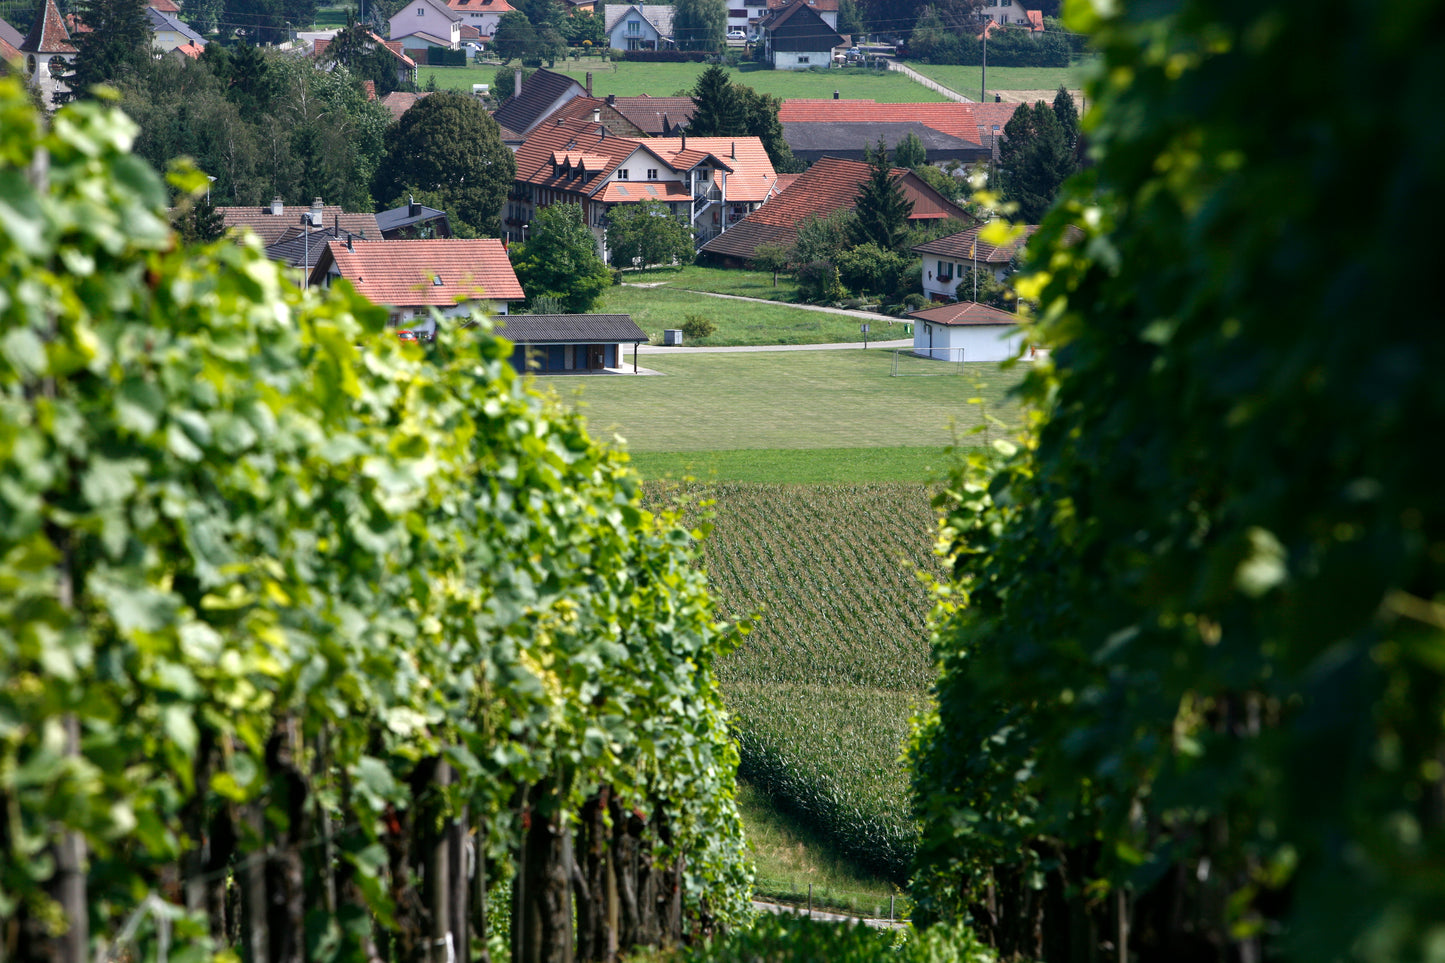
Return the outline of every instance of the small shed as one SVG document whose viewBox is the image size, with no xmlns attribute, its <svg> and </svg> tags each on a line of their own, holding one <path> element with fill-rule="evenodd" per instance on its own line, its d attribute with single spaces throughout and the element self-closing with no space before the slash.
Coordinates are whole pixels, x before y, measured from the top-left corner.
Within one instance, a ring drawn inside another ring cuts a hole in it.
<svg viewBox="0 0 1445 963">
<path fill-rule="evenodd" d="M 915 320 L 913 354 L 933 359 L 960 362 L 999 362 L 1016 356 L 1023 347 L 1023 336 L 1017 315 L 986 305 L 970 301 L 964 301 L 912 312 L 909 316 Z"/>
<path fill-rule="evenodd" d="M 650 339 L 626 314 L 579 314 L 537 315 L 515 314 L 497 319 L 497 333 L 515 344 L 511 362 L 519 372 L 550 373 L 586 373 L 621 368 L 625 363 L 625 345 L 633 345 L 632 369 L 637 370 L 636 346 Z"/>
</svg>

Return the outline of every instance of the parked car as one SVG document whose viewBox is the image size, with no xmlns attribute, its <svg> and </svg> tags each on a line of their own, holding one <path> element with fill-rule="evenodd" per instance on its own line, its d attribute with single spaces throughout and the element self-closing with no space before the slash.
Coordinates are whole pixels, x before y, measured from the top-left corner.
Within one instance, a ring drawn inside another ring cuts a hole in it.
<svg viewBox="0 0 1445 963">
<path fill-rule="evenodd" d="M 732 41 L 745 41 L 747 37 L 745 29 L 740 28 L 732 28 L 727 33 L 727 40 Z"/>
<path fill-rule="evenodd" d="M 397 335 L 400 342 L 418 342 L 418 337 L 417 333 L 411 330 L 398 330 Z"/>
</svg>

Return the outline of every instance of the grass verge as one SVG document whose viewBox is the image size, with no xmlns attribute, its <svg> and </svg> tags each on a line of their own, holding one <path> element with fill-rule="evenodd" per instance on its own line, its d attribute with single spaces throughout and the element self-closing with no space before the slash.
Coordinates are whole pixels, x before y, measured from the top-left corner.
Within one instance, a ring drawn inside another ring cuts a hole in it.
<svg viewBox="0 0 1445 963">
<path fill-rule="evenodd" d="M 668 289 L 736 295 L 772 301 L 793 302 L 797 294 L 797 284 L 785 273 L 780 273 L 775 287 L 770 272 L 687 265 L 677 268 L 654 269 L 644 272 L 627 272 L 624 277 L 626 283 L 658 285 Z"/>
<path fill-rule="evenodd" d="M 1061 84 L 1074 91 L 1081 88 L 1090 68 L 1088 61 L 1080 61 L 1068 67 L 1055 68 L 1039 67 L 1007 67 L 989 66 L 987 73 L 987 89 L 991 95 L 995 91 L 1034 90 L 1056 90 Z M 975 65 L 938 65 L 909 62 L 908 66 L 921 74 L 969 97 L 977 97 L 982 79 L 982 67 Z"/>
<path fill-rule="evenodd" d="M 645 479 L 680 481 L 689 477 L 704 482 L 748 482 L 768 484 L 829 484 L 930 483 L 942 480 L 955 457 L 950 447 L 888 447 L 816 449 L 756 449 L 678 452 L 635 452 L 631 455 L 634 466 Z"/>
<path fill-rule="evenodd" d="M 633 452 L 682 452 L 757 449 L 822 449 L 913 446 L 941 448 L 958 442 L 987 443 L 988 437 L 969 434 L 988 414 L 1016 424 L 1019 410 L 1007 393 L 1020 381 L 1022 369 L 984 363 L 961 365 L 962 373 L 927 377 L 892 377 L 892 352 L 877 349 L 641 355 L 641 364 L 663 373 L 663 377 L 599 376 L 537 376 L 538 386 L 555 389 L 563 403 L 582 408 L 596 437 L 620 434 Z M 952 371 L 956 366 L 918 360 L 923 370 Z"/>
<path fill-rule="evenodd" d="M 743 780 L 739 785 L 738 801 L 745 828 L 749 852 L 755 866 L 754 894 L 757 898 L 790 905 L 805 905 L 811 884 L 814 907 L 874 918 L 887 918 L 891 905 L 896 918 L 907 918 L 912 906 L 898 888 L 885 880 L 860 873 L 830 850 L 825 842 L 799 828 L 775 807 L 768 796 Z"/>
<path fill-rule="evenodd" d="M 854 68 L 801 71 L 774 71 L 747 64 L 728 68 L 730 79 L 780 98 L 831 98 L 836 89 L 843 98 L 872 99 L 881 102 L 938 102 L 943 96 L 908 79 L 901 73 Z M 611 93 L 620 96 L 669 96 L 678 91 L 690 91 L 707 65 L 699 63 L 637 63 L 589 58 L 561 61 L 550 69 L 573 77 L 584 84 L 587 72 L 593 74 L 593 94 L 601 98 Z M 489 83 L 498 68 L 495 63 L 467 67 L 419 67 L 418 83 L 424 88 L 435 77 L 438 88 L 470 90 L 472 83 Z"/>
<path fill-rule="evenodd" d="M 762 303 L 703 295 L 675 288 L 673 279 L 642 273 L 633 282 L 665 285 L 647 288 L 626 284 L 610 288 L 604 295 L 601 312 L 629 314 L 656 345 L 662 343 L 664 328 L 680 328 L 688 315 L 704 316 L 716 324 L 716 333 L 704 338 L 687 340 L 687 346 L 736 346 L 862 342 L 860 326 L 864 321 L 859 317 L 772 303 Z M 880 315 L 869 321 L 872 339 L 903 337 L 903 323 Z"/>
</svg>

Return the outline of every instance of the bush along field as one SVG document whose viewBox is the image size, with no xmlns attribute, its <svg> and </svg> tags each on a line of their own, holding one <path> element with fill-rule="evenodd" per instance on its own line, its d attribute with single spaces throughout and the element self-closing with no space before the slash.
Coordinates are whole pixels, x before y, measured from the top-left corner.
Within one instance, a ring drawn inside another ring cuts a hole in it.
<svg viewBox="0 0 1445 963">
<path fill-rule="evenodd" d="M 711 584 L 728 618 L 761 615 L 741 646 L 719 664 L 719 675 L 739 743 L 741 775 L 861 869 L 902 884 L 914 849 L 906 772 L 900 760 L 912 714 L 924 703 L 933 675 L 927 641 L 928 590 L 917 573 L 939 571 L 932 549 L 935 518 L 929 488 L 920 485 L 816 486 L 721 484 L 700 489 L 716 513 L 704 553 Z"/>
</svg>

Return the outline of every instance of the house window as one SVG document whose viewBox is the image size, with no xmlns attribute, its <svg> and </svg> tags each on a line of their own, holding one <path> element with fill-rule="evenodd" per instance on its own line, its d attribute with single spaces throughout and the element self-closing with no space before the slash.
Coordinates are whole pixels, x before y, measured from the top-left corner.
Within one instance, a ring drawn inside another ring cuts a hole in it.
<svg viewBox="0 0 1445 963">
<path fill-rule="evenodd" d="M 628 169 L 619 169 L 616 173 L 616 178 L 619 180 L 629 180 L 629 173 Z"/>
<path fill-rule="evenodd" d="M 736 19 L 747 18 L 747 12 L 745 8 L 733 8 L 728 11 L 729 18 Z"/>
<path fill-rule="evenodd" d="M 416 13 L 418 17 L 424 16 L 425 10 L 424 6 L 420 6 L 416 9 Z"/>
<path fill-rule="evenodd" d="M 635 35 L 640 34 L 641 21 L 636 20 L 629 20 L 627 24 L 627 33 L 630 35 Z"/>
<path fill-rule="evenodd" d="M 951 280 L 953 275 L 953 266 L 952 262 L 945 262 L 941 260 L 937 262 L 937 276 L 940 281 Z"/>
<path fill-rule="evenodd" d="M 797 63 L 802 64 L 806 64 L 810 63 L 810 55 L 800 55 L 797 59 Z"/>
<path fill-rule="evenodd" d="M 647 169 L 647 180 L 658 180 L 658 169 Z"/>
</svg>

